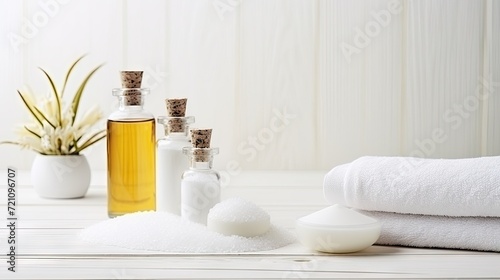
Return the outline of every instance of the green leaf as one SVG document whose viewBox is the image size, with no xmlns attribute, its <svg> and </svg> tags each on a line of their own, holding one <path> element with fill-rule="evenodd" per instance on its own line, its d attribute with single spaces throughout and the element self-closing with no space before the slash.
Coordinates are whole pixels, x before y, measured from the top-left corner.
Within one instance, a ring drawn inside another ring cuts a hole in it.
<svg viewBox="0 0 500 280">
<path fill-rule="evenodd" d="M 22 147 L 22 144 L 18 142 L 10 141 L 2 141 L 1 140 L 0 145 L 2 144 L 6 144 L 21 145 Z"/>
<path fill-rule="evenodd" d="M 61 126 L 62 122 L 61 111 L 62 111 L 61 106 L 61 102 L 60 97 L 58 93 L 54 83 L 52 79 L 44 69 L 40 68 L 39 68 L 46 76 L 47 77 L 52 88 L 53 92 L 55 95 L 56 100 L 58 108 L 57 121 Z"/>
<path fill-rule="evenodd" d="M 41 120 L 37 114 L 33 111 L 32 105 L 28 103 L 28 102 L 24 97 L 22 93 L 18 90 L 17 91 L 21 98 L 23 102 L 27 108 L 33 116 L 38 122 L 41 126 L 43 129 L 43 124 Z"/>
<path fill-rule="evenodd" d="M 73 99 L 72 104 L 73 115 L 72 119 L 72 123 L 73 125 L 76 118 L 79 105 L 81 97 L 87 83 L 91 77 L 97 70 L 103 66 L 103 64 L 100 65 L 92 70 L 83 81 L 79 88 L 78 89 Z"/>
<path fill-rule="evenodd" d="M 56 126 L 50 122 L 50 120 L 46 117 L 45 116 L 37 107 L 34 107 L 35 111 L 42 116 L 42 118 L 48 122 L 55 130 Z M 42 126 L 43 128 L 43 123 Z"/>
<path fill-rule="evenodd" d="M 78 63 L 78 62 L 84 58 L 87 54 L 85 54 L 80 57 L 72 64 L 67 73 L 64 82 L 63 87 L 61 93 L 61 98 L 63 98 L 66 86 L 69 79 L 71 73 L 74 68 Z"/>
<path fill-rule="evenodd" d="M 85 149 L 86 148 L 92 145 L 106 137 L 106 134 L 99 136 L 100 134 L 105 133 L 106 133 L 106 130 L 103 130 L 99 131 L 94 134 L 81 145 L 76 151 L 78 153 Z"/>
<path fill-rule="evenodd" d="M 38 134 L 32 130 L 31 130 L 26 126 L 24 126 L 25 129 L 32 134 L 37 137 L 41 139 L 42 137 Z"/>
</svg>

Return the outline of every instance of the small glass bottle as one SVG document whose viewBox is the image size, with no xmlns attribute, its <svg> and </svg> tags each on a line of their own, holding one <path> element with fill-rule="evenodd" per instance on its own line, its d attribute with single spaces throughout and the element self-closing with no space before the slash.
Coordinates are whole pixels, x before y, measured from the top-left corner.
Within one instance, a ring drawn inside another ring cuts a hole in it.
<svg viewBox="0 0 500 280">
<path fill-rule="evenodd" d="M 185 159 L 182 148 L 192 146 L 188 137 L 189 129 L 189 125 L 194 123 L 194 117 L 184 117 L 186 99 L 166 99 L 167 105 L 168 116 L 161 116 L 157 118 L 158 123 L 163 125 L 165 129 L 165 136 L 157 141 L 157 164 L 156 199 L 156 211 L 165 211 L 177 215 L 181 215 L 181 178 L 185 170 L 189 168 L 188 162 Z M 184 109 L 182 113 L 176 114 L 170 109 L 172 104 L 177 104 L 182 102 Z M 182 117 L 177 117 L 173 115 L 182 115 Z"/>
<path fill-rule="evenodd" d="M 107 140 L 108 216 L 113 217 L 129 213 L 156 209 L 155 188 L 155 160 L 156 150 L 155 121 L 154 116 L 143 108 L 145 96 L 149 93 L 148 89 L 140 88 L 140 81 L 142 77 L 142 71 L 122 71 L 122 89 L 113 89 L 113 95 L 119 98 L 119 108 L 109 116 L 107 123 Z"/>
<path fill-rule="evenodd" d="M 220 202 L 220 176 L 218 172 L 212 169 L 213 163 L 213 156 L 219 153 L 219 148 L 198 148 L 200 142 L 196 140 L 196 133 L 193 129 L 192 133 L 193 143 L 193 147 L 187 147 L 183 148 L 183 152 L 190 158 L 190 168 L 182 175 L 181 190 L 181 218 L 205 225 L 207 222 L 207 216 L 210 209 Z"/>
</svg>

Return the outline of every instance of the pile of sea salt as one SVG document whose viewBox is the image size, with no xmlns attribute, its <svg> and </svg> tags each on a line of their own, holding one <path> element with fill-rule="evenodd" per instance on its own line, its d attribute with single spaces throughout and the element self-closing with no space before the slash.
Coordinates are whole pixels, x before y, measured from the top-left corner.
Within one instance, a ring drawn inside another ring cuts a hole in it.
<svg viewBox="0 0 500 280">
<path fill-rule="evenodd" d="M 226 236 L 209 230 L 206 226 L 188 221 L 170 213 L 149 211 L 128 214 L 101 222 L 85 229 L 81 232 L 80 237 L 84 241 L 95 244 L 116 246 L 131 249 L 181 253 L 231 253 L 265 251 L 279 248 L 295 242 L 295 237 L 288 230 L 272 225 L 267 233 L 256 237 Z"/>
</svg>

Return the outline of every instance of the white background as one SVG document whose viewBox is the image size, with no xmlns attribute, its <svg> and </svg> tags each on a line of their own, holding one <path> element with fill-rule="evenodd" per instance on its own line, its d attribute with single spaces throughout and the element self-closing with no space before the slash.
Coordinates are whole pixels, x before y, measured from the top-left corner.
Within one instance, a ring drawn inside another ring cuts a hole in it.
<svg viewBox="0 0 500 280">
<path fill-rule="evenodd" d="M 213 146 L 220 146 L 221 154 L 215 159 L 218 170 L 239 166 L 244 170 L 325 170 L 363 155 L 410 155 L 434 158 L 457 158 L 500 154 L 500 1 L 378 1 L 218 0 L 178 1 L 131 0 L 127 1 L 58 1 L 54 0 L 22 1 L 0 0 L 0 61 L 1 107 L 0 140 L 15 140 L 14 129 L 29 118 L 16 91 L 28 85 L 39 96 L 47 95 L 49 87 L 37 66 L 47 69 L 61 86 L 67 68 L 80 54 L 89 53 L 76 73 L 79 78 L 101 62 L 106 64 L 91 80 L 82 99 L 82 111 L 97 103 L 108 116 L 116 104 L 110 89 L 120 86 L 118 71 L 126 69 L 141 69 L 145 71 L 144 86 L 153 89 L 145 107 L 155 115 L 165 114 L 163 99 L 170 97 L 188 97 L 188 114 L 197 118 L 196 127 L 213 127 Z M 12 165 L 22 170 L 29 170 L 35 153 L 3 144 L 0 148 L 0 170 Z M 94 171 L 106 170 L 106 145 L 103 141 L 85 152 Z M 285 124 L 276 116 L 285 113 L 291 115 Z"/>
</svg>

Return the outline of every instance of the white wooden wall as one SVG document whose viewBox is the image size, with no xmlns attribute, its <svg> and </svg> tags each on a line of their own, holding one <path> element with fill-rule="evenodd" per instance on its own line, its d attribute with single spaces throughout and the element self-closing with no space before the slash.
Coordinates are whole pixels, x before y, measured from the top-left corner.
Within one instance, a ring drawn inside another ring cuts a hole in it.
<svg viewBox="0 0 500 280">
<path fill-rule="evenodd" d="M 277 170 L 328 169 L 363 155 L 408 155 L 457 158 L 500 154 L 500 1 L 483 0 L 433 1 L 309 0 L 199 0 L 195 1 L 117 0 L 59 1 L 55 0 L 21 1 L 0 0 L 0 38 L 1 140 L 16 138 L 13 129 L 28 117 L 15 90 L 27 84 L 38 94 L 46 94 L 49 88 L 36 66 L 44 67 L 61 83 L 66 68 L 79 54 L 90 53 L 80 68 L 80 76 L 101 61 L 107 63 L 90 82 L 82 101 L 83 108 L 98 103 L 108 115 L 116 104 L 110 89 L 119 87 L 118 70 L 142 68 L 146 73 L 145 85 L 153 89 L 146 108 L 157 115 L 164 114 L 163 98 L 185 96 L 189 98 L 188 114 L 197 116 L 196 126 L 214 128 L 213 145 L 222 148 L 216 164 L 218 169 L 254 169 Z M 0 169 L 11 165 L 29 170 L 34 154 L 11 146 L 0 146 Z M 85 152 L 95 170 L 106 170 L 105 141 Z M 284 126 L 279 117 L 288 114 Z M 22 42 L 12 43 L 13 38 L 22 37 Z M 383 18 L 378 24 L 376 14 Z"/>
</svg>

